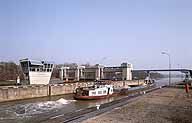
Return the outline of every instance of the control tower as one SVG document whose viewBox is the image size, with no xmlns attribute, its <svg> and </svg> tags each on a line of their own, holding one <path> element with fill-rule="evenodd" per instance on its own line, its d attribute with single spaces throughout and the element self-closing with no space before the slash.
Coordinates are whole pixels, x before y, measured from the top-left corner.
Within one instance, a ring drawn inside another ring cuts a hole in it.
<svg viewBox="0 0 192 123">
<path fill-rule="evenodd" d="M 20 60 L 20 64 L 23 72 L 24 74 L 25 79 L 29 81 L 29 84 L 49 84 L 49 83 L 53 69 L 54 65 L 53 62 L 43 61 L 31 60 L 27 58 L 28 59 L 24 59 Z"/>
</svg>

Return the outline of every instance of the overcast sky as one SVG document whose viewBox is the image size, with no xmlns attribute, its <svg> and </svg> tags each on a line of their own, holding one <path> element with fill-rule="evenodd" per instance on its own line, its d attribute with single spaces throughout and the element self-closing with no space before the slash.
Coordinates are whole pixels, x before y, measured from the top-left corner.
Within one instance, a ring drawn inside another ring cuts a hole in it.
<svg viewBox="0 0 192 123">
<path fill-rule="evenodd" d="M 133 64 L 135 68 L 166 68 L 168 65 L 168 56 L 160 54 L 163 50 L 171 54 L 172 67 L 192 67 L 192 0 L 0 0 L 0 61 L 17 61 L 22 58 L 29 58 L 38 60 L 43 59 L 53 61 L 56 63 L 72 62 L 83 63 L 89 63 L 94 64 L 98 63 L 106 65 L 118 65 L 122 62 L 128 62 Z"/>
</svg>

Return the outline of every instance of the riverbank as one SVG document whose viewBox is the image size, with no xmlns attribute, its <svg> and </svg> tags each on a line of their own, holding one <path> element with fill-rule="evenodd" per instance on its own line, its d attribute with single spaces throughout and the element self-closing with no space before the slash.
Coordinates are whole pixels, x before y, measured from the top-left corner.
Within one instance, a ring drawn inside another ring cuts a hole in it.
<svg viewBox="0 0 192 123">
<path fill-rule="evenodd" d="M 172 88 L 163 88 L 150 93 L 147 93 L 146 95 L 134 98 L 134 101 L 129 101 L 131 102 L 126 105 L 112 110 L 108 112 L 89 119 L 82 122 L 83 123 L 103 123 L 101 122 L 110 123 L 148 123 L 152 122 L 169 123 L 175 122 L 178 123 L 191 123 L 192 121 L 192 116 L 191 118 L 192 110 L 192 90 L 190 90 L 189 96 L 185 93 L 184 89 Z"/>
</svg>

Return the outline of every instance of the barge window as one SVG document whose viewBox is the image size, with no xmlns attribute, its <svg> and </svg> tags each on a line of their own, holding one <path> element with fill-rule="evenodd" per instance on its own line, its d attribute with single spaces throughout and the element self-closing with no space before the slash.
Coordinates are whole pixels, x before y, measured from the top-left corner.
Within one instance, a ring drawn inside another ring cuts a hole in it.
<svg viewBox="0 0 192 123">
<path fill-rule="evenodd" d="M 87 91 L 83 91 L 82 95 L 84 96 L 88 96 L 89 94 L 89 92 Z"/>
<path fill-rule="evenodd" d="M 105 95 L 106 91 L 106 90 L 104 90 L 103 92 Z"/>
<path fill-rule="evenodd" d="M 92 95 L 96 95 L 96 92 L 92 92 Z"/>
<path fill-rule="evenodd" d="M 102 91 L 98 91 L 98 94 L 102 94 Z"/>
</svg>

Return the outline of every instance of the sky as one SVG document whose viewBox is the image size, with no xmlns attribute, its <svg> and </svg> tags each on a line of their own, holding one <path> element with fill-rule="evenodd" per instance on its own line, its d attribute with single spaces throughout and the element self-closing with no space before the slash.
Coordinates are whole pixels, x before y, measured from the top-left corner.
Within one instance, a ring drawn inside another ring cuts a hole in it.
<svg viewBox="0 0 192 123">
<path fill-rule="evenodd" d="M 29 58 L 39 60 L 46 60 L 53 61 L 57 64 L 75 62 L 79 64 L 87 63 L 94 64 L 98 63 L 109 66 L 116 66 L 124 62 L 132 63 L 134 67 L 138 69 L 149 68 L 168 68 L 168 56 L 161 54 L 162 50 L 170 54 L 172 67 L 177 68 L 192 68 L 192 0 L 0 0 L 0 61 L 13 61 L 17 62 L 23 58 Z"/>
</svg>

